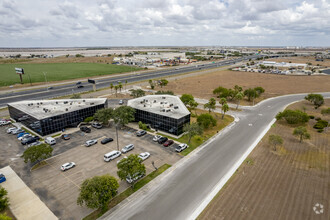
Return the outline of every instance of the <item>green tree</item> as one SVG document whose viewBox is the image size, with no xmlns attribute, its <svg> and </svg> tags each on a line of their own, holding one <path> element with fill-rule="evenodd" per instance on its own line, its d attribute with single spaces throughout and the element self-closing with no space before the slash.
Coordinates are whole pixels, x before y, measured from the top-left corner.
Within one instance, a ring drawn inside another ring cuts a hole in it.
<svg viewBox="0 0 330 220">
<path fill-rule="evenodd" d="M 208 110 L 210 114 L 212 110 L 215 110 L 216 106 L 216 100 L 213 98 L 211 98 L 208 103 L 204 104 L 204 109 L 208 109 Z"/>
<path fill-rule="evenodd" d="M 211 125 L 212 127 L 216 126 L 217 122 L 216 119 L 214 119 L 212 115 L 208 113 L 206 113 L 199 115 L 197 118 L 197 123 L 201 126 L 202 126 L 203 129 L 208 129 Z"/>
<path fill-rule="evenodd" d="M 195 101 L 194 98 L 191 94 L 183 94 L 180 98 L 184 105 L 187 107 L 189 106 L 189 102 L 194 101 Z"/>
<path fill-rule="evenodd" d="M 220 98 L 219 104 L 220 103 L 222 105 L 226 104 L 227 102 L 226 98 Z"/>
<path fill-rule="evenodd" d="M 103 108 L 105 109 L 101 109 L 97 110 L 93 117 L 96 120 L 103 123 L 104 125 L 108 125 L 109 124 L 109 120 L 112 118 L 113 112 L 114 110 L 111 108 Z"/>
<path fill-rule="evenodd" d="M 128 158 L 123 158 L 117 165 L 118 170 L 117 173 L 120 179 L 122 180 L 126 180 L 127 177 L 131 177 L 132 179 L 133 180 L 131 184 L 132 188 L 134 188 L 134 185 L 136 181 L 134 178 L 137 175 L 145 175 L 146 171 L 145 165 L 142 163 L 142 159 L 137 156 L 139 155 L 133 154 L 132 154 L 127 157 Z"/>
<path fill-rule="evenodd" d="M 183 132 L 186 132 L 189 138 L 188 140 L 188 144 L 190 144 L 191 138 L 196 135 L 201 135 L 203 133 L 203 129 L 202 128 L 199 124 L 195 122 L 196 123 L 186 124 L 185 124 L 183 128 Z"/>
<path fill-rule="evenodd" d="M 318 108 L 324 104 L 324 99 L 322 95 L 320 94 L 309 94 L 304 98 L 309 101 L 315 105 L 315 109 L 317 109 Z"/>
<path fill-rule="evenodd" d="M 7 196 L 8 193 L 7 190 L 0 185 L 0 212 L 6 209 L 9 205 L 9 200 Z"/>
<path fill-rule="evenodd" d="M 240 102 L 244 97 L 244 94 L 242 92 L 238 92 L 235 96 L 236 101 L 237 99 L 237 104 L 236 109 L 238 109 Z"/>
<path fill-rule="evenodd" d="M 257 93 L 256 95 L 256 90 L 255 90 L 251 88 L 248 89 L 247 89 L 244 91 L 244 95 L 247 96 L 249 102 L 250 101 L 252 100 L 256 97 Z"/>
<path fill-rule="evenodd" d="M 5 214 L 0 214 L 0 220 L 11 220 L 13 219 Z"/>
<path fill-rule="evenodd" d="M 110 86 L 111 92 L 112 94 L 112 90 L 114 87 L 113 83 L 110 83 Z"/>
<path fill-rule="evenodd" d="M 127 89 L 127 85 L 128 81 L 126 79 L 125 81 L 125 91 Z"/>
<path fill-rule="evenodd" d="M 198 105 L 198 104 L 195 100 L 191 100 L 188 104 L 189 108 L 191 111 L 194 110 L 195 110 L 195 115 L 197 115 L 196 109 Z"/>
<path fill-rule="evenodd" d="M 32 146 L 26 149 L 21 157 L 23 158 L 25 163 L 29 162 L 32 163 L 38 162 L 39 163 L 43 160 L 47 159 L 47 158 L 51 157 L 53 149 L 50 145 L 46 144 L 40 144 L 42 145 Z"/>
<path fill-rule="evenodd" d="M 151 80 L 148 81 L 151 89 L 154 89 L 155 86 L 154 85 L 153 80 L 149 79 Z"/>
<path fill-rule="evenodd" d="M 230 110 L 229 109 L 228 103 L 227 105 L 226 103 L 222 105 L 222 110 L 223 112 L 222 119 L 224 119 L 225 113 Z"/>
<path fill-rule="evenodd" d="M 298 136 L 300 140 L 300 144 L 303 140 L 304 139 L 310 139 L 310 134 L 308 133 L 306 128 L 302 126 L 298 126 L 300 127 L 295 128 L 293 132 L 294 137 L 295 136 Z"/>
<path fill-rule="evenodd" d="M 145 96 L 145 92 L 141 89 L 131 89 L 130 92 L 131 90 L 131 94 L 130 95 L 134 97 L 135 98 L 136 98 L 140 97 Z"/>
<path fill-rule="evenodd" d="M 261 87 L 255 87 L 254 89 L 256 92 L 256 99 L 258 96 L 259 98 L 261 94 L 265 92 L 265 89 Z"/>
<path fill-rule="evenodd" d="M 77 199 L 77 204 L 81 206 L 85 205 L 87 207 L 93 209 L 98 208 L 105 209 L 110 200 L 117 194 L 117 189 L 119 188 L 119 184 L 117 180 L 113 177 L 107 174 L 105 175 L 99 176 L 95 176 L 92 178 L 87 179 L 81 184 L 80 191 L 79 195 Z"/>
<path fill-rule="evenodd" d="M 117 108 L 113 111 L 113 118 L 116 124 L 123 126 L 129 123 L 130 122 L 134 121 L 135 117 L 134 118 L 135 110 L 135 109 L 129 106 L 121 106 Z"/>
<path fill-rule="evenodd" d="M 117 96 L 117 94 L 119 87 L 120 86 L 116 85 L 114 86 L 115 92 L 116 98 Z"/>
<path fill-rule="evenodd" d="M 160 82 L 161 89 L 164 85 L 165 87 L 168 83 L 168 80 L 164 79 L 161 79 Z"/>
<path fill-rule="evenodd" d="M 322 109 L 321 112 L 322 115 L 330 115 L 330 108 L 326 108 L 328 109 Z"/>
<path fill-rule="evenodd" d="M 217 95 L 218 98 L 227 98 L 229 95 L 229 90 L 226 88 L 219 86 L 219 87 L 213 90 L 213 94 Z"/>
<path fill-rule="evenodd" d="M 272 134 L 272 135 L 269 136 L 269 144 L 270 144 L 274 146 L 274 151 L 278 150 L 277 149 L 276 146 L 278 145 L 282 145 L 283 143 L 283 138 L 282 140 L 281 136 Z"/>
<path fill-rule="evenodd" d="M 79 94 L 74 94 L 69 98 L 72 99 L 81 99 L 81 95 Z"/>
<path fill-rule="evenodd" d="M 287 123 L 291 124 L 295 124 L 304 123 L 308 122 L 310 118 L 309 118 L 308 114 L 305 113 L 299 110 L 292 110 L 288 109 L 281 112 L 279 112 L 276 116 L 276 118 L 277 120 L 281 120 L 283 117 L 287 122 Z"/>
</svg>

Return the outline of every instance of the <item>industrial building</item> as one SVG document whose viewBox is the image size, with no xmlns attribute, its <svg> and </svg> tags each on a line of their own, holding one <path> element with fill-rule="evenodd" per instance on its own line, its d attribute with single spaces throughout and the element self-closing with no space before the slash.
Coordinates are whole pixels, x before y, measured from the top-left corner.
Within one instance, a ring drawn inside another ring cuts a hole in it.
<svg viewBox="0 0 330 220">
<path fill-rule="evenodd" d="M 98 109 L 107 108 L 107 98 L 98 98 L 96 99 L 77 99 L 55 100 L 39 100 L 23 101 L 11 103 L 8 104 L 9 113 L 11 118 L 16 121 L 21 123 L 30 129 L 42 136 L 48 135 L 62 130 L 68 127 L 75 127 L 86 118 L 94 115 L 94 114 Z"/>
<path fill-rule="evenodd" d="M 190 123 L 190 113 L 189 111 L 182 102 L 179 97 L 170 95 L 150 95 L 130 100 L 129 100 L 127 105 L 135 109 L 135 121 L 140 121 L 146 124 L 148 124 L 154 129 L 166 132 L 177 136 L 183 134 L 183 128 L 185 124 Z"/>
</svg>

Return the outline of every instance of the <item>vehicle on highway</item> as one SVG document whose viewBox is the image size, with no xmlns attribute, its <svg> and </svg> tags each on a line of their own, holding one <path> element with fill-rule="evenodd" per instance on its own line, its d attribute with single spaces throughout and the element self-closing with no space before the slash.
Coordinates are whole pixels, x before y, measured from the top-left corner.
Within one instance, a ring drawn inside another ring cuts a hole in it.
<svg viewBox="0 0 330 220">
<path fill-rule="evenodd" d="M 72 168 L 76 166 L 77 165 L 73 162 L 69 162 L 71 163 L 66 163 L 61 166 L 61 170 L 64 171 L 65 171 Z"/>
<path fill-rule="evenodd" d="M 47 90 L 49 90 L 53 89 L 53 87 L 47 87 Z"/>
<path fill-rule="evenodd" d="M 126 181 L 130 184 L 135 181 L 143 177 L 144 175 L 144 173 L 138 173 L 140 172 L 136 173 L 132 176 L 134 177 L 132 177 L 129 175 L 127 176 Z"/>
<path fill-rule="evenodd" d="M 28 148 L 33 146 L 37 146 L 43 144 L 43 143 L 39 141 L 35 141 L 37 142 L 34 142 L 28 145 Z"/>
<path fill-rule="evenodd" d="M 17 139 L 21 141 L 24 139 L 27 139 L 28 137 L 32 137 L 32 135 L 28 133 L 25 134 Z"/>
<path fill-rule="evenodd" d="M 168 140 L 162 145 L 165 147 L 167 147 L 173 144 L 175 142 L 172 140 Z"/>
<path fill-rule="evenodd" d="M 120 156 L 121 154 L 121 152 L 116 150 L 115 150 L 113 151 L 112 151 L 104 155 L 104 161 L 108 162 Z"/>
<path fill-rule="evenodd" d="M 104 138 L 101 142 L 101 144 L 106 144 L 113 141 L 113 139 L 111 138 Z"/>
<path fill-rule="evenodd" d="M 162 137 L 158 139 L 158 143 L 161 144 L 165 143 L 168 139 L 167 137 Z"/>
<path fill-rule="evenodd" d="M 15 135 L 25 132 L 23 129 L 15 129 L 17 130 L 14 130 L 10 133 L 14 135 Z"/>
<path fill-rule="evenodd" d="M 134 145 L 132 144 L 130 144 L 126 146 L 121 150 L 122 153 L 126 153 L 134 149 Z"/>
<path fill-rule="evenodd" d="M 156 135 L 153 137 L 153 141 L 158 142 L 159 139 L 163 137 L 159 135 Z"/>
<path fill-rule="evenodd" d="M 7 181 L 6 180 L 6 178 L 4 174 L 0 173 L 0 183 Z"/>
<path fill-rule="evenodd" d="M 183 143 L 183 144 L 178 145 L 175 149 L 176 152 L 181 152 L 187 148 L 188 146 L 188 145 Z"/>
<path fill-rule="evenodd" d="M 70 140 L 70 136 L 67 134 L 62 134 L 61 137 L 63 140 Z"/>
<path fill-rule="evenodd" d="M 90 140 L 89 140 L 85 142 L 85 146 L 88 147 L 93 145 L 97 143 L 99 141 L 96 139 L 92 139 Z"/>
<path fill-rule="evenodd" d="M 119 105 L 123 105 L 124 101 L 123 103 L 123 100 L 119 100 Z"/>
<path fill-rule="evenodd" d="M 142 159 L 142 161 L 143 161 L 150 157 L 150 153 L 148 152 L 142 152 L 144 153 L 140 153 L 138 157 Z"/>
<path fill-rule="evenodd" d="M 81 85 L 77 85 L 78 90 L 79 88 L 83 88 L 85 86 Z"/>
<path fill-rule="evenodd" d="M 22 145 L 27 145 L 35 142 L 39 140 L 40 138 L 37 136 L 33 136 L 35 137 L 28 137 L 27 139 L 23 139 L 21 142 Z"/>
<path fill-rule="evenodd" d="M 56 140 L 52 137 L 46 137 L 45 139 L 45 143 L 50 144 L 48 145 L 52 145 L 56 144 Z"/>
<path fill-rule="evenodd" d="M 85 126 L 81 127 L 80 128 L 80 129 L 82 132 L 89 133 L 91 132 L 91 129 Z"/>
<path fill-rule="evenodd" d="M 138 131 L 136 132 L 136 136 L 140 137 L 146 134 L 147 132 L 143 130 Z"/>
<path fill-rule="evenodd" d="M 95 122 L 93 124 L 92 122 L 92 127 L 99 129 L 101 129 L 103 127 L 102 124 Z"/>
<path fill-rule="evenodd" d="M 78 85 L 83 84 L 79 81 L 75 84 Z"/>
</svg>

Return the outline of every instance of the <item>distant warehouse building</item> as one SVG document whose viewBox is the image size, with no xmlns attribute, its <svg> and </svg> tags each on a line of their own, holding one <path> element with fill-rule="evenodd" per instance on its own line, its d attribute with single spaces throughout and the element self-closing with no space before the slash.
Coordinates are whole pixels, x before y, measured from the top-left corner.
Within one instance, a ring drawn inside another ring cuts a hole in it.
<svg viewBox="0 0 330 220">
<path fill-rule="evenodd" d="M 60 131 L 65 128 L 70 127 L 75 127 L 86 118 L 94 115 L 94 114 L 98 109 L 107 108 L 107 98 L 99 98 L 97 99 L 78 99 L 56 100 L 39 100 L 23 101 L 11 103 L 8 104 L 9 113 L 11 118 L 18 122 L 22 123 L 28 128 L 43 136 L 51 134 Z"/>
<path fill-rule="evenodd" d="M 128 101 L 128 105 L 136 110 L 135 117 L 135 121 L 140 121 L 146 124 L 149 124 L 152 128 L 166 132 L 177 136 L 183 133 L 183 125 L 190 123 L 190 113 L 185 106 L 177 96 L 167 95 L 149 95 L 134 99 Z"/>
</svg>

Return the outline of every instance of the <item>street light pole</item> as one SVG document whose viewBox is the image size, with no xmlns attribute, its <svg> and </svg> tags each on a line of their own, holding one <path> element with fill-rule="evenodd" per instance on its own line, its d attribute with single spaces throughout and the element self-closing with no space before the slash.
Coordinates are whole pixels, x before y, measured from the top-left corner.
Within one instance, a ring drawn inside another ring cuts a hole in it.
<svg viewBox="0 0 330 220">
<path fill-rule="evenodd" d="M 47 84 L 47 80 L 46 75 L 47 72 L 43 72 L 45 79 L 46 84 Z"/>
</svg>

